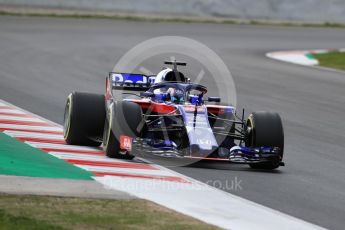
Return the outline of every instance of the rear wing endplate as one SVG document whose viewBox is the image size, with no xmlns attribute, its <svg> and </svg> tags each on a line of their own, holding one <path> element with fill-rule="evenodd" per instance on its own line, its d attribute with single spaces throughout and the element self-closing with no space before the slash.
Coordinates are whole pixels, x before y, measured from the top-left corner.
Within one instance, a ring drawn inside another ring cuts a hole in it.
<svg viewBox="0 0 345 230">
<path fill-rule="evenodd" d="M 143 91 L 147 90 L 154 84 L 155 78 L 157 76 L 149 76 L 141 74 L 131 73 L 122 73 L 110 72 L 109 74 L 109 78 L 112 85 L 112 89 L 134 90 L 139 91 Z"/>
</svg>

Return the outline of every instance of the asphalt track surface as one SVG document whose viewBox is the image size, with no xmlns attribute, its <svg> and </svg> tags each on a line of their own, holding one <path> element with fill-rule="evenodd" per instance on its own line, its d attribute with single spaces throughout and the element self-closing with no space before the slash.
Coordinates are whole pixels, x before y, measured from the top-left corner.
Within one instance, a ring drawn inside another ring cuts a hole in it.
<svg viewBox="0 0 345 230">
<path fill-rule="evenodd" d="M 118 59 L 129 49 L 140 42 L 156 36 L 173 35 L 183 36 L 195 39 L 205 44 L 215 51 L 229 67 L 235 80 L 239 108 L 245 105 L 246 111 L 266 110 L 280 113 L 284 122 L 286 146 L 285 151 L 286 166 L 274 171 L 255 171 L 244 165 L 201 163 L 192 167 L 179 167 L 174 170 L 242 197 L 319 225 L 332 229 L 343 229 L 345 213 L 345 105 L 345 74 L 326 71 L 279 62 L 265 58 L 265 53 L 278 50 L 325 48 L 345 48 L 345 30 L 325 28 L 301 28 L 198 24 L 150 23 L 115 21 L 110 20 L 9 17 L 0 17 L 0 98 L 58 123 L 62 123 L 65 100 L 69 92 L 76 90 L 102 93 L 104 89 L 104 77 L 111 70 Z M 154 71 L 162 64 L 150 62 L 146 68 Z M 231 187 L 231 181 L 240 180 L 240 187 Z M 216 91 L 213 85 L 209 85 L 210 92 Z"/>
</svg>

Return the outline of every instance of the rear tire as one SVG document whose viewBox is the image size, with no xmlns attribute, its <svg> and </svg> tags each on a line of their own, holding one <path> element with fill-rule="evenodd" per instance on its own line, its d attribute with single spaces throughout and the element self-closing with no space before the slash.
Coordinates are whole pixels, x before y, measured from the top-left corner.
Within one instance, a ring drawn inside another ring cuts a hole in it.
<svg viewBox="0 0 345 230">
<path fill-rule="evenodd" d="M 128 136 L 134 138 L 138 137 L 141 132 L 140 125 L 142 121 L 142 111 L 140 106 L 136 103 L 123 101 L 118 101 L 120 102 L 115 102 L 113 107 L 109 113 L 108 119 L 105 123 L 104 135 L 103 142 L 103 148 L 107 156 L 111 158 L 129 159 L 133 159 L 134 157 L 131 153 L 127 151 L 125 152 L 120 150 L 120 144 L 119 140 L 121 135 Z"/>
<path fill-rule="evenodd" d="M 261 163 L 257 163 L 249 164 L 251 168 L 260 169 L 274 169 L 279 167 L 283 157 L 284 145 L 284 135 L 282 123 L 280 116 L 276 113 L 264 112 L 254 112 L 248 117 L 247 124 L 247 128 L 250 132 L 246 141 L 246 146 L 255 147 L 266 146 L 275 147 L 279 147 L 281 150 L 281 155 L 272 159 L 271 161 Z"/>
<path fill-rule="evenodd" d="M 98 146 L 101 144 L 101 140 L 103 133 L 104 124 L 105 118 L 105 100 L 104 95 L 95 94 L 78 92 L 72 92 L 68 97 L 66 104 L 64 118 L 64 126 L 63 128 L 65 141 L 69 144 L 76 145 Z"/>
</svg>

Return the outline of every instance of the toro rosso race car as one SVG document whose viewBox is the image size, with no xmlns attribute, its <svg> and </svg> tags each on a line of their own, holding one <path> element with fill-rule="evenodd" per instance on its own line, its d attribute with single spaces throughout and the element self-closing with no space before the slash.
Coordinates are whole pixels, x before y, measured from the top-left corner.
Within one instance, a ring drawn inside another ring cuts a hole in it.
<svg viewBox="0 0 345 230">
<path fill-rule="evenodd" d="M 68 97 L 65 109 L 64 120 L 64 139 L 69 144 L 95 146 L 102 145 L 106 155 L 113 158 L 131 159 L 141 152 L 147 152 L 158 157 L 225 161 L 236 163 L 249 164 L 252 168 L 265 169 L 273 169 L 283 166 L 284 135 L 281 119 L 277 113 L 267 112 L 252 112 L 245 121 L 243 109 L 240 117 L 234 107 L 221 105 L 219 97 L 205 97 L 208 89 L 203 85 L 191 83 L 189 79 L 176 69 L 178 65 L 186 66 L 186 63 L 173 61 L 164 63 L 173 65 L 173 69 L 165 68 L 155 76 L 147 76 L 142 74 L 110 72 L 106 80 L 106 90 L 105 95 L 77 92 L 71 93 Z M 120 92 L 127 97 L 115 96 Z"/>
</svg>

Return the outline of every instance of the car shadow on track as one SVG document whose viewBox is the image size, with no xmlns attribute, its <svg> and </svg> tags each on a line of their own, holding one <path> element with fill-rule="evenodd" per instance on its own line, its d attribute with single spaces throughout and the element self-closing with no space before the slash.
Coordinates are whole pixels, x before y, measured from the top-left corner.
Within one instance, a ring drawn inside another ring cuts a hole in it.
<svg viewBox="0 0 345 230">
<path fill-rule="evenodd" d="M 183 167 L 188 168 L 201 168 L 217 170 L 237 171 L 251 172 L 255 172 L 255 173 L 259 172 L 263 173 L 278 174 L 283 173 L 283 171 L 279 169 L 270 170 L 260 169 L 253 169 L 248 166 L 250 165 L 242 164 L 234 164 L 226 162 L 203 161 L 201 161 L 194 163 Z"/>
</svg>

